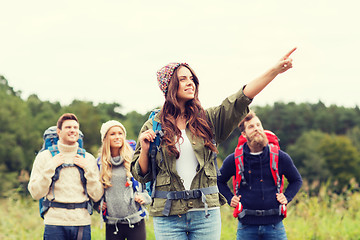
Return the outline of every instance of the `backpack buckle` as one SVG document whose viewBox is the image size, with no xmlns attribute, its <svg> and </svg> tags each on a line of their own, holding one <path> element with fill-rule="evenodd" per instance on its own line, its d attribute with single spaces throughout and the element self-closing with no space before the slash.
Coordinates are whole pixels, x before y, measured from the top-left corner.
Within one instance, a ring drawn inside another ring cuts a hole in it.
<svg viewBox="0 0 360 240">
<path fill-rule="evenodd" d="M 164 132 L 160 129 L 161 130 L 156 130 L 155 132 L 156 136 L 158 133 L 161 138 L 164 136 Z"/>
<path fill-rule="evenodd" d="M 189 190 L 185 190 L 184 192 L 183 199 L 186 200 L 190 199 L 190 191 Z"/>
<path fill-rule="evenodd" d="M 72 167 L 76 165 L 72 163 L 65 163 L 61 165 L 66 168 L 67 167 Z"/>
<path fill-rule="evenodd" d="M 75 209 L 75 203 L 68 203 L 66 206 L 67 209 Z"/>
<path fill-rule="evenodd" d="M 264 216 L 265 212 L 265 210 L 256 210 L 255 215 L 256 216 Z"/>
</svg>

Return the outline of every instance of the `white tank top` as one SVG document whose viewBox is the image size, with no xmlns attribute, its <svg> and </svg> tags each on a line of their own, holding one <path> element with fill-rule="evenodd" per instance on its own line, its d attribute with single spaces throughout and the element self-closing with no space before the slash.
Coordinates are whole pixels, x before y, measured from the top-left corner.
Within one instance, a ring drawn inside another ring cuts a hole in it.
<svg viewBox="0 0 360 240">
<path fill-rule="evenodd" d="M 180 139 L 178 144 L 176 144 L 177 150 L 178 150 L 180 154 L 179 159 L 176 160 L 176 168 L 177 172 L 182 180 L 184 186 L 186 190 L 190 190 L 191 184 L 193 179 L 196 174 L 196 170 L 198 165 L 198 161 L 197 160 L 191 144 L 186 134 L 185 130 L 181 130 L 181 132 L 183 139 L 184 140 Z"/>
</svg>

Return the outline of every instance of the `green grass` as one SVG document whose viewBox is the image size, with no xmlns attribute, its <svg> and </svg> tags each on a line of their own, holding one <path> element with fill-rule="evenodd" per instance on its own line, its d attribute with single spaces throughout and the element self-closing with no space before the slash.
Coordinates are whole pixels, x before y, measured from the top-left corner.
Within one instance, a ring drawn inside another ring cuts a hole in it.
<svg viewBox="0 0 360 240">
<path fill-rule="evenodd" d="M 351 189 L 346 189 L 339 195 L 332 193 L 326 185 L 320 187 L 319 195 L 310 197 L 308 188 L 305 184 L 301 191 L 294 200 L 288 207 L 288 216 L 284 221 L 285 226 L 289 240 L 311 239 L 322 240 L 360 239 L 360 198 L 359 187 L 353 181 Z M 38 202 L 33 200 L 29 197 L 22 197 L 15 193 L 9 197 L 0 200 L 0 239 L 5 240 L 42 239 L 44 227 L 43 222 L 39 215 L 38 208 Z M 235 239 L 237 224 L 237 220 L 232 217 L 232 208 L 226 205 L 221 207 L 222 223 L 222 228 L 221 239 Z M 99 213 L 94 213 L 92 217 L 92 239 L 105 239 L 105 227 L 101 228 Z M 147 236 L 149 240 L 155 239 L 152 224 L 151 216 L 146 222 Z"/>
</svg>

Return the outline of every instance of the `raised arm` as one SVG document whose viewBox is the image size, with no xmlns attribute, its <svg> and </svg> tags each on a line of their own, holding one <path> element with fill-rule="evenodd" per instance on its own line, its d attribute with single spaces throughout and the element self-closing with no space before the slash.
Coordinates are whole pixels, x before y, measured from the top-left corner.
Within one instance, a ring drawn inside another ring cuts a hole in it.
<svg viewBox="0 0 360 240">
<path fill-rule="evenodd" d="M 288 69 L 292 68 L 292 60 L 290 56 L 297 48 L 295 47 L 290 51 L 283 57 L 271 68 L 259 77 L 249 82 L 246 86 L 243 91 L 246 96 L 252 99 L 266 87 L 278 74 L 286 72 Z"/>
</svg>

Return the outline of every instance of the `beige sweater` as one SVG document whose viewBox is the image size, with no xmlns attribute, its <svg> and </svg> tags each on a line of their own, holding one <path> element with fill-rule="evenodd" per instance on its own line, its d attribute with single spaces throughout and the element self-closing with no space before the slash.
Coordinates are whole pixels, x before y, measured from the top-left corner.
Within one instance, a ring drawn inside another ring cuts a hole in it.
<svg viewBox="0 0 360 240">
<path fill-rule="evenodd" d="M 28 189 L 34 199 L 38 200 L 45 196 L 50 200 L 53 198 L 52 192 L 50 188 L 51 180 L 52 177 L 55 173 L 56 166 L 52 160 L 52 154 L 47 150 L 38 154 L 35 159 L 32 170 L 28 187 Z M 77 167 L 66 167 L 61 170 L 59 179 L 55 183 L 55 201 L 65 203 L 80 203 L 89 200 L 84 191 L 83 185 L 80 178 L 80 174 Z M 74 209 L 50 208 L 46 213 L 44 217 L 44 223 L 50 225 L 73 226 L 81 226 L 91 224 L 91 219 L 87 209 Z M 95 201 L 99 201 L 103 194 L 103 187 L 99 180 L 99 173 L 95 158 L 90 153 L 86 153 L 85 158 L 87 161 L 87 165 L 84 169 L 85 174 L 84 175 L 87 180 L 87 190 L 89 197 Z M 65 163 L 73 163 L 73 160 L 77 153 L 78 145 L 66 145 L 58 142 L 58 149 L 63 155 Z"/>
</svg>

